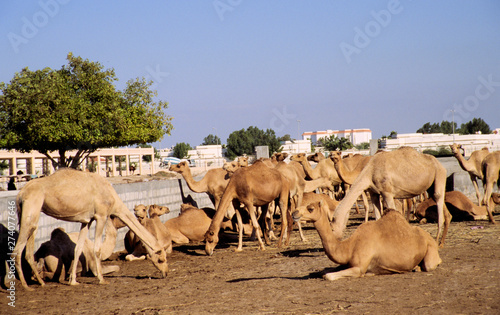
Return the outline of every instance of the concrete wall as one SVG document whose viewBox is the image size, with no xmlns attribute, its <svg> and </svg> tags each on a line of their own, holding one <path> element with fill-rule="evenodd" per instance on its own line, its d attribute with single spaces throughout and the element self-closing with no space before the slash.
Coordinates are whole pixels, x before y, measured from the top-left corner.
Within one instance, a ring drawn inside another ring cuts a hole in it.
<svg viewBox="0 0 500 315">
<path fill-rule="evenodd" d="M 184 180 L 173 179 L 171 180 L 166 180 L 114 185 L 114 187 L 120 197 L 125 204 L 132 212 L 135 205 L 142 204 L 148 205 L 152 204 L 156 204 L 169 207 L 171 212 L 160 217 L 163 222 L 170 218 L 178 216 L 182 202 L 180 185 L 182 185 L 184 196 L 191 195 L 198 204 L 199 207 L 214 207 L 206 193 L 193 193 L 188 187 Z M 53 230 L 58 227 L 63 227 L 67 233 L 80 231 L 81 223 L 68 222 L 57 220 L 42 213 L 40 217 L 37 233 L 35 240 L 35 248 L 37 248 L 44 242 L 50 239 L 50 235 Z M 7 227 L 9 218 L 8 211 L 9 206 L 15 201 L 18 191 L 0 191 L 0 223 Z M 124 249 L 123 239 L 129 228 L 123 228 L 118 231 L 116 250 L 120 250 Z M 92 224 L 89 236 L 93 240 L 94 235 L 94 228 L 95 224 Z M 10 218 L 11 222 L 17 221 L 17 217 Z M 195 180 L 199 180 L 203 177 L 195 177 Z"/>
<path fill-rule="evenodd" d="M 182 202 L 180 184 L 182 184 L 183 190 L 185 196 L 190 195 L 198 202 L 198 207 L 211 207 L 212 204 L 206 193 L 194 193 L 190 191 L 183 179 L 179 180 L 174 180 L 152 181 L 145 182 L 113 185 L 117 192 L 128 208 L 132 210 L 134 206 L 141 203 L 146 205 L 155 204 L 169 207 L 170 213 L 162 216 L 162 222 L 179 214 L 180 205 Z M 474 202 L 477 200 L 474 189 L 471 183 L 468 173 L 462 170 L 454 156 L 449 158 L 439 158 L 439 161 L 446 167 L 448 174 L 448 190 L 457 190 L 462 192 Z M 77 232 L 80 228 L 80 224 L 76 223 L 60 221 L 47 216 L 42 213 L 40 218 L 38 231 L 37 232 L 35 248 L 39 248 L 40 244 L 50 239 L 50 234 L 52 230 L 58 227 L 62 227 L 68 232 Z M 0 193 L 0 223 L 7 227 L 9 202 L 14 202 L 18 191 L 5 191 Z M 118 231 L 117 244 L 115 251 L 124 249 L 123 238 L 128 229 L 124 228 Z M 90 238 L 93 239 L 94 228 L 91 228 Z M 202 177 L 196 177 L 195 180 L 200 180 Z M 482 183 L 478 182 L 480 186 L 482 192 Z M 496 186 L 494 190 L 498 190 Z"/>
</svg>

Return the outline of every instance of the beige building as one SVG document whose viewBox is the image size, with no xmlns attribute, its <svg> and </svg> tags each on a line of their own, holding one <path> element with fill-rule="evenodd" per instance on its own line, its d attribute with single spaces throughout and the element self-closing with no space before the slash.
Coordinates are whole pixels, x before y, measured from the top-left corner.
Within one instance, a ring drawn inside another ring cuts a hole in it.
<svg viewBox="0 0 500 315">
<path fill-rule="evenodd" d="M 357 145 L 362 143 L 369 142 L 372 138 L 372 133 L 370 129 L 364 128 L 366 129 L 354 129 L 336 130 L 314 131 L 310 131 L 302 133 L 303 140 L 310 140 L 314 146 L 316 145 L 318 140 L 334 135 L 339 138 L 343 137 L 349 140 L 353 145 Z"/>
</svg>

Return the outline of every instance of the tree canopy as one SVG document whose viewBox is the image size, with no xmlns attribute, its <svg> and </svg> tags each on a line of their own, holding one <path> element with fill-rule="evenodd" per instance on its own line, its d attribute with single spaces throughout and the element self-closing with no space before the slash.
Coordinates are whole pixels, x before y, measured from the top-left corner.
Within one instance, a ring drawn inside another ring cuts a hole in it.
<svg viewBox="0 0 500 315">
<path fill-rule="evenodd" d="M 454 129 L 455 133 L 460 134 L 474 134 L 478 132 L 485 134 L 491 133 L 491 130 L 489 126 L 483 119 L 479 118 L 473 118 L 471 121 L 461 124 L 460 128 L 457 128 L 457 124 L 454 122 L 443 121 L 440 123 L 435 123 L 431 124 L 430 122 L 425 123 L 422 127 L 417 130 L 417 132 L 426 134 L 435 133 L 452 134 Z"/>
<path fill-rule="evenodd" d="M 221 140 L 217 135 L 209 134 L 208 136 L 203 139 L 203 141 L 202 145 L 219 145 L 221 144 Z"/>
<path fill-rule="evenodd" d="M 227 156 L 232 159 L 238 156 L 245 154 L 249 155 L 254 154 L 254 148 L 257 146 L 269 146 L 269 152 L 279 152 L 281 149 L 281 145 L 273 129 L 268 129 L 265 131 L 253 126 L 251 126 L 246 129 L 232 132 L 227 140 Z"/>
<path fill-rule="evenodd" d="M 129 80 L 124 90 L 119 92 L 113 83 L 118 80 L 113 69 L 105 69 L 100 63 L 82 59 L 69 53 L 67 57 L 68 64 L 57 71 L 49 68 L 33 71 L 26 68 L 15 74 L 10 83 L 0 82 L 0 148 L 15 149 L 24 152 L 36 150 L 48 157 L 56 167 L 77 167 L 86 156 L 100 148 L 138 144 L 159 141 L 172 130 L 171 117 L 164 112 L 168 104 L 163 101 L 154 101 L 157 92 L 149 89 L 152 83 L 142 79 Z M 66 153 L 72 150 L 77 150 L 75 156 L 67 157 Z M 59 153 L 59 160 L 55 161 L 54 152 Z"/>
<path fill-rule="evenodd" d="M 353 147 L 353 145 L 347 138 L 343 137 L 339 138 L 334 135 L 332 135 L 329 137 L 321 138 L 321 139 L 317 141 L 319 142 L 321 146 L 322 146 L 328 151 L 333 151 L 340 150 L 340 151 L 349 149 Z"/>
<path fill-rule="evenodd" d="M 182 142 L 176 144 L 173 149 L 173 156 L 180 159 L 187 157 L 188 151 L 191 150 L 192 150 L 192 148 L 189 144 Z"/>
</svg>

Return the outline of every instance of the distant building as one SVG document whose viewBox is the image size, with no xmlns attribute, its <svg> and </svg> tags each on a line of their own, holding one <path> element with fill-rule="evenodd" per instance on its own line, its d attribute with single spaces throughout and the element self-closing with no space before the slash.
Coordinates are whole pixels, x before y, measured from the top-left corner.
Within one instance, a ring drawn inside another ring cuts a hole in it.
<svg viewBox="0 0 500 315">
<path fill-rule="evenodd" d="M 465 156 L 469 156 L 472 152 L 486 147 L 491 151 L 495 151 L 500 150 L 500 134 L 496 128 L 493 134 L 483 134 L 461 135 L 457 134 L 451 135 L 439 133 L 429 134 L 416 133 L 402 134 L 398 134 L 396 138 L 390 138 L 381 140 L 381 149 L 388 150 L 393 150 L 403 146 L 410 146 L 420 151 L 429 150 L 438 150 L 443 147 L 447 147 L 454 143 L 461 144 L 465 151 Z"/>
<path fill-rule="evenodd" d="M 315 131 L 305 132 L 302 134 L 303 140 L 310 140 L 313 145 L 317 145 L 318 140 L 327 137 L 334 135 L 339 138 L 343 137 L 349 140 L 353 145 L 357 145 L 362 143 L 369 142 L 372 138 L 372 133 L 370 129 L 348 129 L 344 130 L 335 130 Z"/>
<path fill-rule="evenodd" d="M 292 142 L 293 141 L 281 141 L 282 150 L 281 152 L 292 154 L 300 153 L 304 153 L 311 152 L 311 142 L 308 138 L 307 140 L 296 140 Z"/>
<path fill-rule="evenodd" d="M 197 146 L 193 149 L 188 151 L 186 160 L 189 160 L 190 164 L 197 167 L 216 166 L 222 166 L 226 160 L 223 156 L 223 152 L 222 145 L 203 145 L 201 146 Z M 166 157 L 173 157 L 173 149 L 161 149 L 160 153 L 162 161 Z"/>
</svg>

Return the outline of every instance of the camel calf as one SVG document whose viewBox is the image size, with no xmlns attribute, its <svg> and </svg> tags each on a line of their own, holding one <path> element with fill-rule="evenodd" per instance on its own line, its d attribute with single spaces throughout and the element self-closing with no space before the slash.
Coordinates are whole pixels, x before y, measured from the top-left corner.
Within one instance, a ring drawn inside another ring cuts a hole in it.
<svg viewBox="0 0 500 315">
<path fill-rule="evenodd" d="M 168 255 L 172 252 L 172 241 L 170 232 L 161 221 L 159 216 L 170 211 L 167 207 L 160 207 L 156 205 L 151 205 L 149 208 L 149 218 L 147 215 L 148 213 L 146 205 L 141 204 L 134 207 L 134 213 L 140 223 L 156 238 L 158 242 L 165 250 Z M 138 238 L 129 231 L 125 237 L 125 247 L 130 254 L 124 258 L 129 261 L 138 260 L 145 260 L 147 252 L 146 250 Z"/>
<path fill-rule="evenodd" d="M 69 274 L 70 266 L 74 259 L 74 252 L 79 233 L 77 232 L 68 234 L 61 228 L 57 228 L 52 231 L 50 240 L 43 243 L 35 253 L 35 261 L 37 261 L 37 267 L 38 271 L 41 275 L 42 279 L 52 281 L 57 281 L 62 283 Z M 85 241 L 82 254 L 79 258 L 79 262 L 81 266 L 81 275 L 88 275 L 97 276 L 97 267 L 95 261 L 93 249 L 94 244 L 88 237 Z M 116 243 L 116 229 L 113 225 L 112 220 L 107 220 L 105 240 L 102 245 L 101 260 L 107 259 L 111 255 Z M 118 271 L 120 267 L 115 265 L 107 266 L 102 266 L 102 275 Z"/>
<path fill-rule="evenodd" d="M 442 262 L 439 256 L 437 243 L 427 232 L 420 228 L 411 226 L 400 213 L 394 210 L 387 210 L 380 220 L 362 223 L 350 238 L 341 241 L 337 239 L 332 230 L 328 218 L 328 206 L 321 201 L 299 207 L 293 214 L 294 220 L 308 220 L 313 221 L 322 241 L 325 252 L 329 259 L 338 264 L 348 266 L 348 268 L 340 271 L 325 273 L 324 278 L 331 281 L 347 277 L 362 277 L 366 274 L 379 274 L 400 273 L 410 271 L 419 265 L 423 271 L 432 271 Z"/>
</svg>

